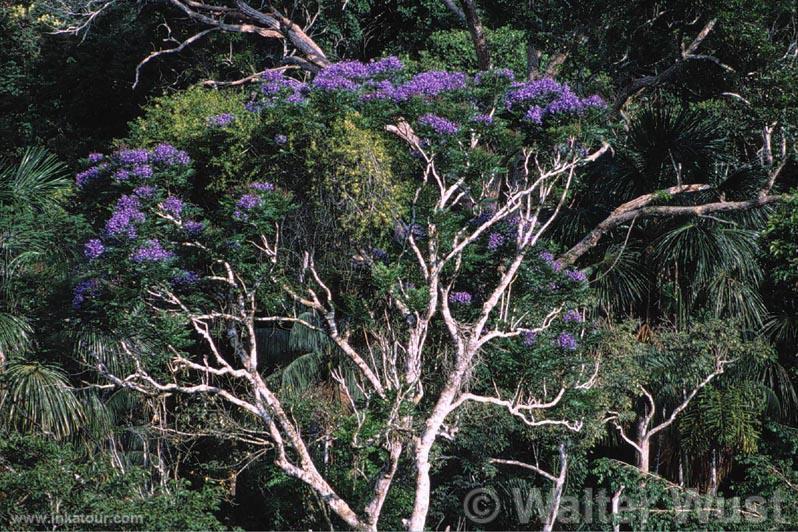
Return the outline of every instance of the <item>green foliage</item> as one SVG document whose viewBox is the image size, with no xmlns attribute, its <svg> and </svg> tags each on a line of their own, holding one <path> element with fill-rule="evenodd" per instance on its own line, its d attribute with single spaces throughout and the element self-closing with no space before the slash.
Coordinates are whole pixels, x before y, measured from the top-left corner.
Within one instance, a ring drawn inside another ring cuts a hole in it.
<svg viewBox="0 0 798 532">
<path fill-rule="evenodd" d="M 410 191 L 393 173 L 394 161 L 388 149 L 388 144 L 381 136 L 358 125 L 358 115 L 352 115 L 332 124 L 329 130 L 327 139 L 319 144 L 318 148 L 308 153 L 311 174 L 319 176 L 316 193 L 322 213 L 328 213 L 338 220 L 345 231 L 351 231 L 355 238 L 360 239 L 369 234 L 384 234 L 391 230 L 394 221 L 405 217 Z"/>
<path fill-rule="evenodd" d="M 43 438 L 2 432 L 0 436 L 0 490 L 4 495 L 0 500 L 0 524 L 5 528 L 22 528 L 40 530 L 50 530 L 57 525 L 64 530 L 136 530 L 145 529 L 218 530 L 224 528 L 212 513 L 219 509 L 220 497 L 219 490 L 207 485 L 193 490 L 183 482 L 171 482 L 144 495 L 140 492 L 138 483 L 143 478 L 143 471 L 134 469 L 126 471 L 124 475 L 112 469 L 104 459 L 89 461 L 69 444 L 57 444 Z M 31 519 L 27 523 L 18 519 Z"/>
</svg>

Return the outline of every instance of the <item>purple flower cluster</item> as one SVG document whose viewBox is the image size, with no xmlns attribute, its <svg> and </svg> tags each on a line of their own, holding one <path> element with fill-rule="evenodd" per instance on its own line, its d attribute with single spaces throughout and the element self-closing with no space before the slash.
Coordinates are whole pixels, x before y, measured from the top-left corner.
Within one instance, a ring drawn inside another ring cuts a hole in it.
<svg viewBox="0 0 798 532">
<path fill-rule="evenodd" d="M 140 186 L 134 189 L 133 192 L 134 195 L 140 198 L 149 198 L 154 195 L 156 190 L 155 187 L 148 185 L 143 185 L 145 186 Z"/>
<path fill-rule="evenodd" d="M 176 287 L 185 287 L 194 285 L 200 281 L 200 277 L 197 273 L 190 271 L 182 271 L 177 274 L 173 276 L 171 280 L 171 284 Z"/>
<path fill-rule="evenodd" d="M 274 184 L 267 182 L 254 182 L 250 184 L 250 188 L 255 190 L 262 191 L 274 191 Z"/>
<path fill-rule="evenodd" d="M 568 278 L 572 281 L 577 282 L 583 282 L 587 280 L 587 277 L 585 273 L 579 270 L 575 269 L 568 269 L 565 273 Z"/>
<path fill-rule="evenodd" d="M 557 344 L 561 349 L 568 350 L 572 351 L 577 349 L 577 342 L 575 338 L 572 334 L 565 332 L 561 332 L 557 339 Z"/>
<path fill-rule="evenodd" d="M 570 309 L 564 314 L 563 319 L 564 322 L 573 322 L 580 323 L 584 322 L 584 318 L 579 311 L 574 309 Z"/>
<path fill-rule="evenodd" d="M 140 204 L 139 200 L 136 196 L 124 195 L 119 198 L 111 216 L 106 222 L 105 229 L 106 233 L 111 236 L 117 236 L 124 235 L 131 239 L 135 239 L 137 235 L 136 229 L 134 224 L 145 221 L 144 213 L 140 211 Z"/>
<path fill-rule="evenodd" d="M 247 221 L 249 216 L 246 211 L 253 209 L 261 205 L 262 201 L 260 197 L 254 194 L 244 194 L 239 199 L 236 204 L 237 209 L 234 211 L 233 215 L 234 219 L 241 221 Z"/>
<path fill-rule="evenodd" d="M 537 339 L 537 333 L 534 331 L 525 331 L 522 336 L 523 338 L 523 342 L 525 346 L 529 347 L 535 344 Z"/>
<path fill-rule="evenodd" d="M 452 304 L 463 305 L 470 305 L 472 301 L 472 296 L 469 292 L 465 291 L 459 291 L 457 292 L 452 292 L 448 297 L 448 302 Z"/>
<path fill-rule="evenodd" d="M 73 294 L 72 305 L 74 309 L 79 309 L 88 297 L 96 296 L 99 292 L 99 283 L 97 279 L 88 279 L 78 283 L 73 290 Z"/>
<path fill-rule="evenodd" d="M 160 164 L 168 166 L 179 165 L 189 165 L 191 161 L 187 153 L 179 150 L 168 144 L 160 144 L 151 151 L 144 149 L 122 149 L 115 152 L 108 162 L 102 162 L 81 172 L 76 175 L 76 185 L 81 188 L 91 181 L 101 176 L 107 168 L 110 172 L 110 177 L 117 182 L 127 181 L 133 176 L 146 179 L 153 176 L 153 164 Z M 99 153 L 91 153 L 88 157 L 89 161 L 94 163 L 102 161 L 105 157 Z"/>
<path fill-rule="evenodd" d="M 506 238 L 503 234 L 496 232 L 492 232 L 488 238 L 488 242 L 487 246 L 489 250 L 494 251 L 498 250 L 505 242 Z"/>
<path fill-rule="evenodd" d="M 485 125 L 489 125 L 493 123 L 493 117 L 489 114 L 478 114 L 472 117 L 472 121 L 481 124 Z"/>
<path fill-rule="evenodd" d="M 246 106 L 247 110 L 254 112 L 260 111 L 263 106 L 269 106 L 275 104 L 285 96 L 285 101 L 289 103 L 301 103 L 305 101 L 305 94 L 308 89 L 307 84 L 298 81 L 292 78 L 286 77 L 282 71 L 268 71 L 263 74 L 263 83 L 261 86 L 261 91 L 266 98 L 266 101 L 261 103 L 253 102 Z"/>
<path fill-rule="evenodd" d="M 604 107 L 605 103 L 600 97 L 596 95 L 585 98 L 578 97 L 567 84 L 561 84 L 550 78 L 546 78 L 523 83 L 514 83 L 505 96 L 505 106 L 509 111 L 519 106 L 526 107 L 525 119 L 536 124 L 541 124 L 547 116 L 558 114 L 576 114 L 581 113 L 590 108 L 597 108 Z"/>
<path fill-rule="evenodd" d="M 173 258 L 175 254 L 163 248 L 160 242 L 156 239 L 149 239 L 144 244 L 134 251 L 130 259 L 137 263 L 150 262 L 162 262 Z"/>
<path fill-rule="evenodd" d="M 118 182 L 127 181 L 130 177 L 130 173 L 131 172 L 126 169 L 122 168 L 122 169 L 117 170 L 112 176 L 114 180 Z"/>
<path fill-rule="evenodd" d="M 123 149 L 116 152 L 116 157 L 119 162 L 124 165 L 142 165 L 147 164 L 150 160 L 150 154 L 148 150 L 144 149 Z"/>
<path fill-rule="evenodd" d="M 82 187 L 86 185 L 89 181 L 93 180 L 99 176 L 102 170 L 102 166 L 94 166 L 76 174 L 75 182 L 78 187 Z"/>
<path fill-rule="evenodd" d="M 260 205 L 262 200 L 259 196 L 252 194 L 245 194 L 240 197 L 236 204 L 239 209 L 250 210 Z"/>
<path fill-rule="evenodd" d="M 184 207 L 184 202 L 179 198 L 175 196 L 170 195 L 160 204 L 160 208 L 164 211 L 173 216 L 177 217 L 181 214 Z"/>
<path fill-rule="evenodd" d="M 455 135 L 459 130 L 458 125 L 444 118 L 434 114 L 429 113 L 422 116 L 418 119 L 419 124 L 426 126 L 430 128 L 440 135 Z"/>
<path fill-rule="evenodd" d="M 223 127 L 228 125 L 233 122 L 235 118 L 232 113 L 224 113 L 216 115 L 210 116 L 207 120 L 209 126 L 216 127 Z"/>
<path fill-rule="evenodd" d="M 287 143 L 288 139 L 286 135 L 282 134 L 276 134 L 273 139 L 276 144 L 280 145 L 284 145 Z"/>
<path fill-rule="evenodd" d="M 183 227 L 187 234 L 194 236 L 199 235 L 204 230 L 205 226 L 203 222 L 192 220 L 188 220 L 183 223 Z"/>
<path fill-rule="evenodd" d="M 390 56 L 370 63 L 364 63 L 357 61 L 345 61 L 333 64 L 320 71 L 312 83 L 314 87 L 327 91 L 336 90 L 357 91 L 363 83 L 373 81 L 374 77 L 399 71 L 404 67 L 397 57 Z"/>
<path fill-rule="evenodd" d="M 148 178 L 152 177 L 153 173 L 152 167 L 148 164 L 142 164 L 134 166 L 131 173 L 138 177 L 144 178 Z"/>
<path fill-rule="evenodd" d="M 371 84 L 372 90 L 362 95 L 363 100 L 388 99 L 397 102 L 403 102 L 417 96 L 431 98 L 446 92 L 464 89 L 467 83 L 467 75 L 460 72 L 428 71 L 416 74 L 409 81 L 396 85 L 386 80 L 376 84 Z"/>
<path fill-rule="evenodd" d="M 160 163 L 169 166 L 180 165 L 185 166 L 191 163 L 191 159 L 185 151 L 180 150 L 169 144 L 165 143 L 161 143 L 154 148 L 151 153 L 152 161 L 156 163 Z"/>
<path fill-rule="evenodd" d="M 555 260 L 554 255 L 548 251 L 544 251 L 539 254 L 539 258 L 545 262 L 556 272 L 560 271 L 562 267 L 560 262 Z"/>
<path fill-rule="evenodd" d="M 92 260 L 96 259 L 101 256 L 104 252 L 105 248 L 101 240 L 95 238 L 87 241 L 84 245 L 84 256 L 89 259 Z"/>
</svg>

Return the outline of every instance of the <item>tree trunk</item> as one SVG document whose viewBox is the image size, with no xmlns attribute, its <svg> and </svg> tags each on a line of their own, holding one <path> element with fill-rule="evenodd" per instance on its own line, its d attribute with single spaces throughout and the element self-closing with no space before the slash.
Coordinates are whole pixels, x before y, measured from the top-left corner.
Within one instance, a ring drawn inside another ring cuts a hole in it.
<svg viewBox="0 0 798 532">
<path fill-rule="evenodd" d="M 562 442 L 559 447 L 560 461 L 560 470 L 554 486 L 548 515 L 543 528 L 543 532 L 550 532 L 552 531 L 557 518 L 567 475 L 568 461 L 568 456 L 565 450 L 565 446 Z"/>
<path fill-rule="evenodd" d="M 611 501 L 611 506 L 612 524 L 613 532 L 620 532 L 620 498 L 626 486 L 621 485 L 619 489 L 613 494 Z"/>
<path fill-rule="evenodd" d="M 641 449 L 637 451 L 637 462 L 636 464 L 639 470 L 643 473 L 648 473 L 650 469 L 650 437 L 644 437 L 638 441 L 638 445 Z"/>
<path fill-rule="evenodd" d="M 712 451 L 710 469 L 710 477 L 709 494 L 713 496 L 717 496 L 718 484 L 718 473 L 717 452 L 714 448 Z"/>
<path fill-rule="evenodd" d="M 474 0 L 461 0 L 467 24 L 474 46 L 480 70 L 490 70 L 491 64 L 489 49 L 482 24 L 479 18 Z"/>
<path fill-rule="evenodd" d="M 424 530 L 430 502 L 430 467 L 429 458 L 431 449 L 436 439 L 444 420 L 449 413 L 453 401 L 461 383 L 461 375 L 459 370 L 441 393 L 432 413 L 426 423 L 425 428 L 415 447 L 414 459 L 416 467 L 416 483 L 413 512 L 408 523 L 408 529 L 412 532 L 419 532 Z"/>
</svg>

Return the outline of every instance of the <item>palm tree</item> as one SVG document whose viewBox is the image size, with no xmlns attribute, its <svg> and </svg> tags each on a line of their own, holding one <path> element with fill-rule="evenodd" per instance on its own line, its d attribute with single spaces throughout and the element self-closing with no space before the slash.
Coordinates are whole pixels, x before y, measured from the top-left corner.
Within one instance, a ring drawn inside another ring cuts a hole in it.
<svg viewBox="0 0 798 532">
<path fill-rule="evenodd" d="M 19 281 L 23 282 L 26 275 L 43 264 L 58 265 L 63 261 L 45 260 L 59 247 L 52 245 L 56 240 L 45 222 L 47 215 L 60 208 L 71 184 L 66 176 L 66 167 L 44 149 L 28 148 L 18 164 L 0 163 L 0 369 L 9 358 L 26 352 L 32 345 L 32 331 L 28 318 L 21 313 L 21 305 L 16 296 Z"/>
<path fill-rule="evenodd" d="M 71 187 L 65 166 L 43 149 L 28 148 L 17 164 L 0 163 L 0 373 L 0 424 L 17 430 L 34 431 L 61 439 L 74 434 L 86 421 L 82 403 L 78 400 L 63 370 L 53 364 L 30 360 L 37 350 L 37 341 L 30 316 L 25 315 L 32 309 L 30 287 L 40 285 L 35 276 L 44 274 L 49 279 L 65 274 L 62 246 L 57 245 L 60 239 L 54 232 L 52 220 L 63 214 L 63 204 Z"/>
</svg>

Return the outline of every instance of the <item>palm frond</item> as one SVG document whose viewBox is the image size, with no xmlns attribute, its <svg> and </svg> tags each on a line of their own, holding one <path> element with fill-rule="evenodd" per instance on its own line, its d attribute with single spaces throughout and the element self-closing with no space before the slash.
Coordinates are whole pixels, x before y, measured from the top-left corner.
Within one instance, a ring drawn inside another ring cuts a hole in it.
<svg viewBox="0 0 798 532">
<path fill-rule="evenodd" d="M 30 208 L 39 208 L 45 210 L 55 206 L 63 199 L 63 195 L 69 190 L 71 183 L 67 176 L 67 167 L 45 149 L 41 148 L 28 148 L 23 154 L 22 159 L 16 164 L 4 162 L 0 170 L 0 206 L 12 204 Z"/>
<path fill-rule="evenodd" d="M 28 322 L 22 317 L 8 313 L 0 312 L 0 352 L 7 358 L 23 353 L 29 348 L 31 341 L 32 330 Z"/>
<path fill-rule="evenodd" d="M 69 386 L 65 374 L 58 368 L 33 362 L 13 362 L 8 364 L 3 374 L 2 389 L 0 389 L 0 421 L 6 426 L 17 430 L 48 435 L 61 439 L 73 433 L 85 424 L 86 417 L 82 406 Z"/>
</svg>

